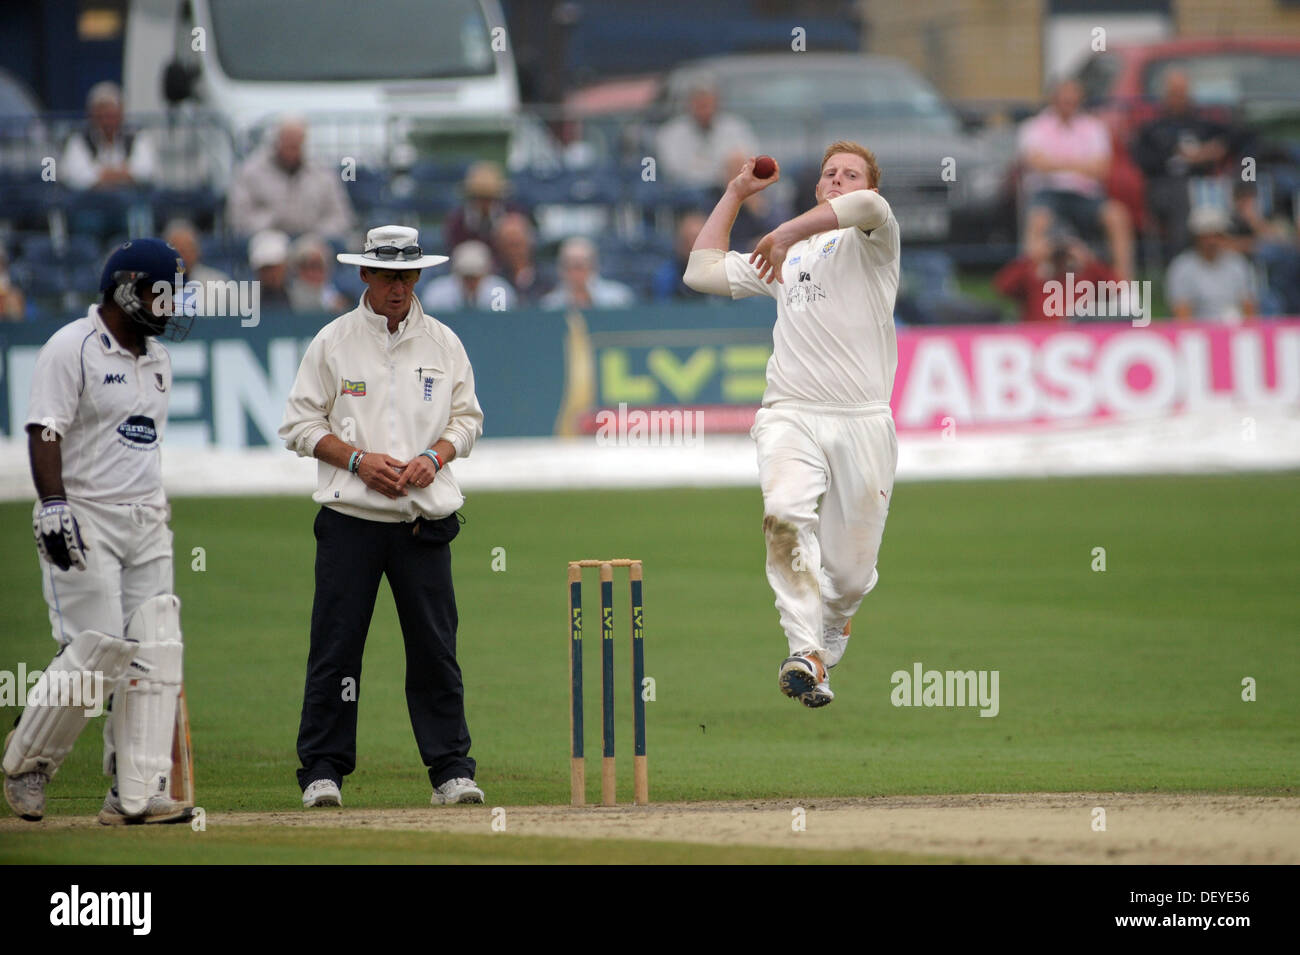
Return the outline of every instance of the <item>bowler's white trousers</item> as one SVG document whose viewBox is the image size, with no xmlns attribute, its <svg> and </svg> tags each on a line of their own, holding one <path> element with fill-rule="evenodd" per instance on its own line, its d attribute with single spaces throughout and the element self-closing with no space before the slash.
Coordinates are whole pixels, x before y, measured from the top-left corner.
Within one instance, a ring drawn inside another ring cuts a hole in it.
<svg viewBox="0 0 1300 955">
<path fill-rule="evenodd" d="M 791 654 L 816 652 L 828 666 L 839 661 L 826 658 L 825 633 L 840 633 L 878 581 L 876 563 L 892 496 L 897 457 L 897 439 L 889 406 L 884 401 L 861 405 L 827 405 L 798 402 L 780 402 L 758 411 L 751 434 L 756 443 L 764 510 L 763 526 L 767 547 L 766 570 Z"/>
</svg>

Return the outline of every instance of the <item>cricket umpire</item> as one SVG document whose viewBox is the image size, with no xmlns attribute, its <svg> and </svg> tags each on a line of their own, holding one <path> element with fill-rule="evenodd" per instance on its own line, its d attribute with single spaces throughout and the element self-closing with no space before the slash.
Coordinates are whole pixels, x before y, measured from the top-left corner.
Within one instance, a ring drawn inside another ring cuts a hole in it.
<svg viewBox="0 0 1300 955">
<path fill-rule="evenodd" d="M 176 249 L 157 238 L 129 240 L 110 254 L 101 275 L 101 302 L 55 332 L 37 356 L 26 423 L 31 470 L 39 499 L 34 511 L 34 528 L 52 634 L 60 649 L 32 691 L 16 728 L 7 736 L 3 759 L 5 796 L 12 809 L 25 820 L 40 821 L 45 810 L 45 789 L 103 701 L 84 699 L 85 689 L 114 693 L 104 732 L 104 769 L 114 780 L 98 817 L 102 824 L 175 823 L 191 818 L 192 806 L 169 798 L 173 740 L 182 680 L 183 643 L 179 599 L 173 592 L 173 555 L 168 506 L 161 480 L 160 449 L 166 427 L 172 376 L 170 357 L 156 337 L 183 339 L 193 318 L 175 315 L 175 289 L 183 281 L 184 263 Z M 65 698 L 69 684 L 84 692 Z"/>
<path fill-rule="evenodd" d="M 355 769 L 357 718 L 363 651 L 381 577 L 386 575 L 396 602 L 406 652 L 406 698 L 418 748 L 433 787 L 432 804 L 482 802 L 485 794 L 475 785 L 461 674 L 455 655 L 457 623 L 449 544 L 459 529 L 457 510 L 465 501 L 449 465 L 456 457 L 467 455 L 482 432 L 483 415 L 475 394 L 473 372 L 462 343 L 451 330 L 424 312 L 413 291 L 421 269 L 448 261 L 446 256 L 424 254 L 413 228 L 385 226 L 370 230 L 361 254 L 338 254 L 340 263 L 358 266 L 366 288 L 357 307 L 324 326 L 308 347 L 296 376 L 279 434 L 291 451 L 318 459 L 315 583 L 306 684 L 297 745 L 304 806 L 340 806 L 342 779 Z"/>
</svg>

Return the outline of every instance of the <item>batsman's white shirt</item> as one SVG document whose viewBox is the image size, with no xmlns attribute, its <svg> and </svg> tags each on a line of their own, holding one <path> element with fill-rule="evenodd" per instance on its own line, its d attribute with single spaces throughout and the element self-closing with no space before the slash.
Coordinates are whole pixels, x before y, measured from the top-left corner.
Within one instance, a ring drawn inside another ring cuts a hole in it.
<svg viewBox="0 0 1300 955">
<path fill-rule="evenodd" d="M 84 317 L 61 327 L 40 351 L 35 366 L 26 423 L 59 434 L 64 488 L 86 546 L 87 569 L 63 571 L 40 561 L 53 638 L 63 644 L 88 628 L 123 637 L 127 618 L 148 598 L 173 592 L 172 534 L 168 526 L 169 513 L 161 479 L 160 446 L 167 423 L 167 404 L 172 382 L 169 353 L 154 337 L 147 338 L 145 354 L 137 357 L 117 343 L 104 324 L 97 305 Z"/>
<path fill-rule="evenodd" d="M 289 449 L 310 457 L 320 439 L 331 433 L 354 447 L 390 455 L 404 461 L 446 438 L 456 449 L 456 457 L 466 457 L 482 432 L 483 415 L 475 394 L 473 371 L 461 341 L 449 328 L 423 312 L 417 297 L 394 335 L 387 332 L 387 319 L 368 308 L 363 293 L 359 307 L 326 324 L 309 345 L 291 390 L 279 434 Z M 318 487 L 312 499 L 353 517 L 392 522 L 444 517 L 456 511 L 465 501 L 450 467 L 444 469 L 423 489 L 407 484 L 405 496 L 392 500 L 366 486 L 358 476 L 318 460 Z"/>
<path fill-rule="evenodd" d="M 723 263 L 733 299 L 764 294 L 776 299 L 777 314 L 764 398 L 751 433 L 755 439 L 764 501 L 768 575 L 791 654 L 818 650 L 829 666 L 839 659 L 827 654 L 824 634 L 841 632 L 877 581 L 876 561 L 892 494 L 898 447 L 889 406 L 898 359 L 893 314 L 899 278 L 900 235 L 897 221 L 884 200 L 872 194 L 876 212 L 884 221 L 869 230 L 854 225 L 815 235 L 792 246 L 782 267 L 783 283 L 761 281 L 744 253 L 728 252 Z M 842 222 L 845 203 L 831 200 Z"/>
<path fill-rule="evenodd" d="M 34 369 L 27 424 L 51 429 L 61 437 L 64 486 L 69 499 L 84 499 L 110 504 L 166 505 L 161 478 L 160 447 L 167 421 L 167 404 L 172 379 L 168 352 L 152 337 L 146 339 L 146 352 L 138 358 L 115 341 L 104 324 L 98 306 L 91 306 L 87 315 L 60 328 L 39 352 Z"/>
</svg>

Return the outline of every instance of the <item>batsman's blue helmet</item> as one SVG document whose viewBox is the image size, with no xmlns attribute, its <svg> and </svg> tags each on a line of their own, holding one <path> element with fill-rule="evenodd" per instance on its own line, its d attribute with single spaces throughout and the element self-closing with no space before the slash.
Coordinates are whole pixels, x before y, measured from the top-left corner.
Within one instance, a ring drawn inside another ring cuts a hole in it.
<svg viewBox="0 0 1300 955">
<path fill-rule="evenodd" d="M 164 281 L 171 285 L 175 283 L 177 274 L 183 275 L 186 266 L 178 251 L 165 241 L 155 238 L 140 238 L 127 241 L 112 252 L 105 265 L 101 276 L 100 291 L 106 292 L 127 281 L 134 283 L 146 280 L 150 282 Z"/>
</svg>

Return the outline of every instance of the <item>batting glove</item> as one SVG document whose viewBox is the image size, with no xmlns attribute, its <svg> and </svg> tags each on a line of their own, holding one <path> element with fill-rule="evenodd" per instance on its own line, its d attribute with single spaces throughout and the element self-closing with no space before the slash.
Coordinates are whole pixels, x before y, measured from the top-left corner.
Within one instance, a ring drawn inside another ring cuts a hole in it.
<svg viewBox="0 0 1300 955">
<path fill-rule="evenodd" d="M 85 548 L 76 519 L 65 498 L 52 496 L 41 500 L 42 507 L 34 520 L 34 531 L 37 548 L 42 559 L 65 572 L 74 567 L 80 570 L 86 570 Z"/>
</svg>

